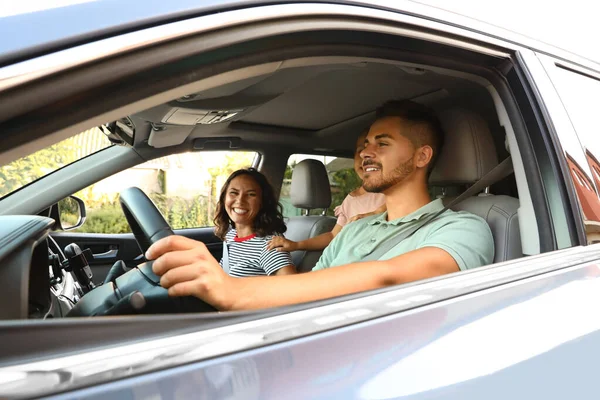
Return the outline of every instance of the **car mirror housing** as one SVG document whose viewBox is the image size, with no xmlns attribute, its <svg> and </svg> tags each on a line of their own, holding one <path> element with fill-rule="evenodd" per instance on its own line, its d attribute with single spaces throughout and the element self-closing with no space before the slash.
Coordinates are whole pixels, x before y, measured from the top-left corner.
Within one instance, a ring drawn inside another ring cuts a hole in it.
<svg viewBox="0 0 600 400">
<path fill-rule="evenodd" d="M 56 222 L 55 229 L 58 230 L 68 231 L 81 227 L 85 221 L 86 217 L 86 211 L 84 202 L 79 198 L 75 196 L 70 196 L 63 199 L 58 202 L 52 207 L 51 216 Z"/>
</svg>

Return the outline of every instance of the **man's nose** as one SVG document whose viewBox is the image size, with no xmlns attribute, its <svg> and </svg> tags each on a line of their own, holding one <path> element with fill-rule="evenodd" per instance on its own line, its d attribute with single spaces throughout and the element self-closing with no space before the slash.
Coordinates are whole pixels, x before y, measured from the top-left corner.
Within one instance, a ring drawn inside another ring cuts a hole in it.
<svg viewBox="0 0 600 400">
<path fill-rule="evenodd" d="M 359 154 L 362 159 L 372 158 L 374 156 L 372 151 L 371 150 L 371 146 L 370 146 L 367 144 Z"/>
</svg>

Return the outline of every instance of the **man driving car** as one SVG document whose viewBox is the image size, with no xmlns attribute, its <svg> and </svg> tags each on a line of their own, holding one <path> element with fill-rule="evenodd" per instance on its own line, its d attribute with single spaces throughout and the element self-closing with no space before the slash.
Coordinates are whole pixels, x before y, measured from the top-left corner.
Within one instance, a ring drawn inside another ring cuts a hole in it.
<svg viewBox="0 0 600 400">
<path fill-rule="evenodd" d="M 440 199 L 431 201 L 427 186 L 427 179 L 443 144 L 443 134 L 440 122 L 430 108 L 409 101 L 387 103 L 377 110 L 375 122 L 371 126 L 361 154 L 364 172 L 364 186 L 367 191 L 385 194 L 387 212 L 361 219 L 344 227 L 327 248 L 311 273 L 288 276 L 234 278 L 226 275 L 204 244 L 181 236 L 171 236 L 161 240 L 150 247 L 146 255 L 148 260 L 155 260 L 153 269 L 171 296 L 195 296 L 221 310 L 236 310 L 272 307 L 328 298 L 432 277 L 477 267 L 491 263 L 494 255 L 493 238 L 487 223 L 481 218 L 469 213 L 447 210 L 427 223 L 422 222 L 444 209 Z M 416 231 L 372 261 L 362 261 L 396 236 L 405 234 L 417 227 Z"/>
</svg>

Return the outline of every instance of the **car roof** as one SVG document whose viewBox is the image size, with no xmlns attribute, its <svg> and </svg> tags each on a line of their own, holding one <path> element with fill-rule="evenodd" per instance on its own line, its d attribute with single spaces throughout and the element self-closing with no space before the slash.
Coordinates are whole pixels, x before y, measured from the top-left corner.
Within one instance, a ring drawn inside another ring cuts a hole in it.
<svg viewBox="0 0 600 400">
<path fill-rule="evenodd" d="M 49 6 L 40 1 L 37 6 L 26 3 L 22 6 L 14 5 L 7 7 L 0 11 L 0 66 L 90 41 L 100 39 L 129 31 L 136 30 L 214 12 L 254 6 L 292 3 L 288 0 L 171 0 L 167 2 L 163 0 L 65 0 L 55 3 L 60 6 Z M 483 23 L 479 15 L 468 11 L 465 7 L 439 6 L 438 2 L 429 0 L 413 1 L 396 0 L 392 1 L 372 0 L 355 1 L 343 0 L 312 0 L 313 3 L 364 5 L 385 10 L 402 11 L 425 18 L 463 27 L 475 31 L 482 32 L 533 48 L 566 51 L 539 41 L 544 38 L 533 39 L 506 28 L 506 24 L 489 18 Z M 81 18 L 92 14 L 94 18 Z"/>
<path fill-rule="evenodd" d="M 11 15 L 10 7 L 0 11 L 0 64 L 17 59 L 27 58 L 61 48 L 69 47 L 86 41 L 95 40 L 131 30 L 152 26 L 217 11 L 267 3 L 261 0 L 130 0 L 73 0 L 62 2 L 63 6 L 38 9 L 23 7 L 19 10 L 14 6 L 15 12 Z M 94 15 L 93 19 L 81 17 Z"/>
</svg>

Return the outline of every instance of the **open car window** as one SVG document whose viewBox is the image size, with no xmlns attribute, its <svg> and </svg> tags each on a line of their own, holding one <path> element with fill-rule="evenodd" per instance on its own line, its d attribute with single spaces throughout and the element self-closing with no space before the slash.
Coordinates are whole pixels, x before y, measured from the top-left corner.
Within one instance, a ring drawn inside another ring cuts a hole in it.
<svg viewBox="0 0 600 400">
<path fill-rule="evenodd" d="M 87 216 L 85 223 L 74 232 L 111 234 L 132 232 L 119 204 L 119 193 L 126 188 L 132 186 L 132 182 L 149 196 L 173 229 L 185 229 L 214 226 L 213 220 L 221 189 L 227 178 L 233 171 L 253 166 L 258 153 L 247 151 L 208 151 L 180 153 L 154 159 L 117 173 L 75 193 L 86 204 Z"/>
<path fill-rule="evenodd" d="M 113 144 L 99 128 L 95 127 L 17 160 L 9 164 L 0 167 L 0 197 L 5 197 L 27 185 L 68 165 L 81 159 L 111 146 Z"/>
</svg>

